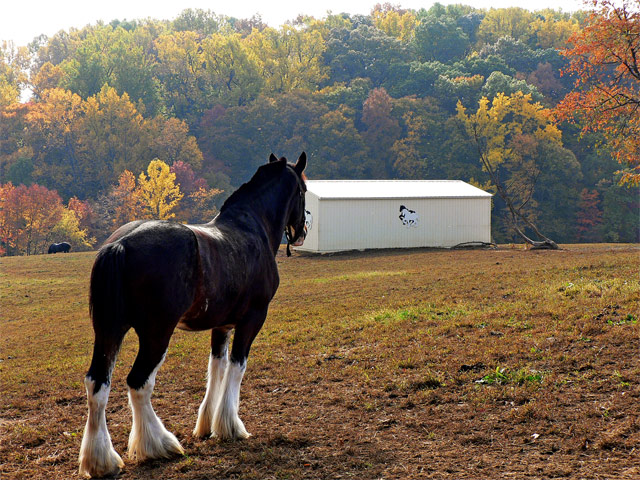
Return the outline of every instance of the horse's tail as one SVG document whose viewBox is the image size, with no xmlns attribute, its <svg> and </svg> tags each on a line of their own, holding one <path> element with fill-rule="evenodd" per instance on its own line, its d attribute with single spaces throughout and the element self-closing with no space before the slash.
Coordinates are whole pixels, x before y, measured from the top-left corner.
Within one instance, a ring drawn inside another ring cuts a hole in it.
<svg viewBox="0 0 640 480">
<path fill-rule="evenodd" d="M 113 448 L 104 417 L 110 390 L 111 376 L 124 335 L 129 328 L 126 324 L 123 294 L 123 284 L 125 264 L 125 248 L 117 242 L 103 247 L 96 257 L 91 274 L 89 294 L 89 308 L 92 319 L 95 336 L 92 361 L 84 381 L 87 393 L 89 413 L 83 436 L 79 457 L 80 475 L 101 476 L 118 471 L 125 465 Z"/>
<path fill-rule="evenodd" d="M 126 317 L 123 282 L 125 267 L 125 248 L 121 243 L 115 242 L 104 247 L 100 250 L 95 260 L 91 274 L 89 297 L 89 308 L 95 335 L 93 358 L 87 377 L 94 382 L 94 391 L 97 392 L 102 384 L 110 384 L 111 373 L 123 338 L 129 327 Z"/>
<path fill-rule="evenodd" d="M 89 298 L 89 306 L 94 328 L 103 328 L 123 319 L 124 311 L 123 290 L 122 285 L 125 262 L 125 249 L 121 243 L 115 242 L 104 247 L 100 250 L 95 260 L 91 274 Z"/>
</svg>

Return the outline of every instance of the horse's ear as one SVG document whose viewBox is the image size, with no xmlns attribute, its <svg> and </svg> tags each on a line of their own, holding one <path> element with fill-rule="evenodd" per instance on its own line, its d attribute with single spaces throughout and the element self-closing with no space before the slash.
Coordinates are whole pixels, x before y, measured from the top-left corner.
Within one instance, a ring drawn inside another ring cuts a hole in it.
<svg viewBox="0 0 640 480">
<path fill-rule="evenodd" d="M 269 159 L 269 163 L 271 163 L 279 160 L 278 159 L 273 153 L 272 154 L 271 152 Z"/>
<path fill-rule="evenodd" d="M 294 167 L 294 170 L 301 176 L 306 167 L 307 163 L 307 157 L 305 152 L 302 152 L 296 163 Z"/>
</svg>

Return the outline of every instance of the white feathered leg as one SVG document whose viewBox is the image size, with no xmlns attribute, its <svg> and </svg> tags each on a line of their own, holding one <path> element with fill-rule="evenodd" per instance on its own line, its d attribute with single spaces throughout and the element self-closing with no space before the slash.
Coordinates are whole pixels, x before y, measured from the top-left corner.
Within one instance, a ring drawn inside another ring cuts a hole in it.
<svg viewBox="0 0 640 480">
<path fill-rule="evenodd" d="M 229 363 L 227 346 L 220 358 L 210 354 L 208 367 L 207 386 L 205 397 L 199 409 L 197 422 L 194 430 L 193 435 L 197 437 L 206 437 L 212 433 L 212 427 L 214 412 L 220 400 L 223 379 Z"/>
<path fill-rule="evenodd" d="M 89 477 L 102 477 L 108 475 L 116 475 L 125 464 L 113 447 L 107 427 L 105 411 L 110 391 L 110 387 L 106 384 L 102 384 L 99 390 L 94 394 L 95 381 L 87 376 L 85 382 L 87 393 L 89 411 L 81 446 L 79 457 L 79 474 Z"/>
<path fill-rule="evenodd" d="M 151 404 L 151 397 L 155 384 L 155 378 L 158 370 L 164 361 L 164 356 L 162 361 L 158 364 L 142 387 L 138 389 L 129 388 L 129 400 L 133 416 L 133 422 L 128 445 L 128 455 L 130 459 L 142 460 L 156 458 L 168 458 L 176 454 L 183 454 L 184 451 L 176 437 L 166 429 L 154 411 Z"/>
<path fill-rule="evenodd" d="M 220 399 L 213 418 L 213 432 L 222 439 L 245 439 L 251 435 L 246 431 L 243 423 L 238 416 L 240 392 L 240 388 L 243 376 L 246 369 L 246 359 L 240 364 L 231 362 L 227 369 L 223 380 Z"/>
</svg>

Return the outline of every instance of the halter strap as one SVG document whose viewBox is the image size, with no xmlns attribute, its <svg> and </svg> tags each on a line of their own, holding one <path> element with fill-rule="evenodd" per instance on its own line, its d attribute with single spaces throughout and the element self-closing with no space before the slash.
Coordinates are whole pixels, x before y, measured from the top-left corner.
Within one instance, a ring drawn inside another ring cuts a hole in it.
<svg viewBox="0 0 640 480">
<path fill-rule="evenodd" d="M 298 186 L 299 193 L 301 197 L 306 193 L 306 188 L 302 180 L 298 174 L 293 167 L 287 163 L 287 167 L 289 167 L 293 172 L 297 182 Z M 287 240 L 286 254 L 289 258 L 291 255 L 290 246 L 293 240 L 292 236 L 290 232 L 290 228 L 288 224 L 285 227 L 285 236 Z"/>
</svg>

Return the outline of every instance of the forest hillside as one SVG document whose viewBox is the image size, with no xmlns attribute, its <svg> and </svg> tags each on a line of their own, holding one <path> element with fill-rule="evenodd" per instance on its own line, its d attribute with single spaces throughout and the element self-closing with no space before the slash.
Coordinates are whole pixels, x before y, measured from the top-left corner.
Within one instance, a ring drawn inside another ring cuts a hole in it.
<svg viewBox="0 0 640 480">
<path fill-rule="evenodd" d="M 6 254 L 41 254 L 49 242 L 72 237 L 78 249 L 94 247 L 116 226 L 135 217 L 166 218 L 192 222 L 208 221 L 233 189 L 244 183 L 271 152 L 294 159 L 303 149 L 310 157 L 308 176 L 313 179 L 460 179 L 496 193 L 496 185 L 479 158 L 489 141 L 498 179 L 516 200 L 522 214 L 556 242 L 638 242 L 639 188 L 619 183 L 622 168 L 606 136 L 553 112 L 575 87 L 577 77 L 565 52 L 589 23 L 589 12 L 531 11 L 520 8 L 481 10 L 463 5 L 437 5 L 416 11 L 386 4 L 373 6 L 370 15 L 331 14 L 322 19 L 302 16 L 276 29 L 263 23 L 261 18 L 238 19 L 202 10 L 184 10 L 175 20 L 116 20 L 36 38 L 29 46 L 0 45 L 0 250 Z M 496 194 L 493 208 L 493 237 L 496 242 L 515 241 L 504 201 Z M 473 138 L 473 119 L 483 119 L 487 140 Z M 19 102 L 29 90 L 30 101 Z"/>
</svg>

